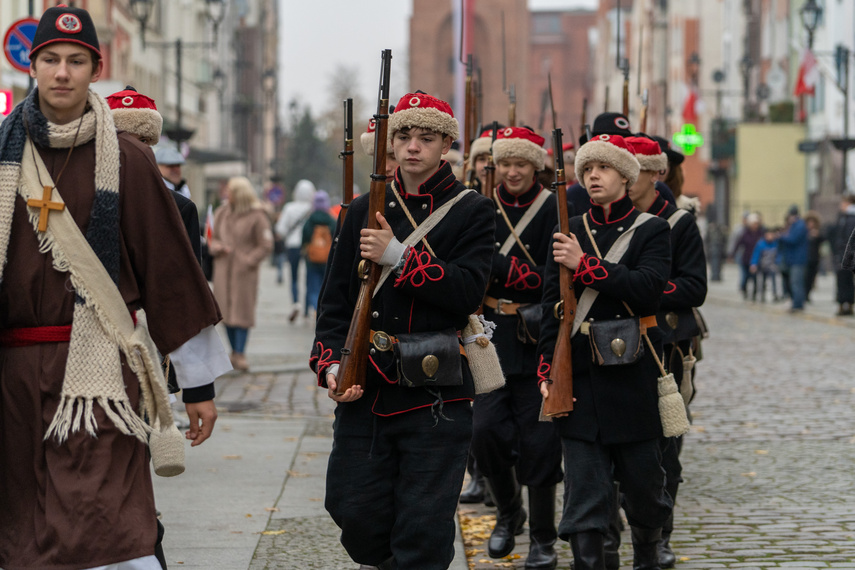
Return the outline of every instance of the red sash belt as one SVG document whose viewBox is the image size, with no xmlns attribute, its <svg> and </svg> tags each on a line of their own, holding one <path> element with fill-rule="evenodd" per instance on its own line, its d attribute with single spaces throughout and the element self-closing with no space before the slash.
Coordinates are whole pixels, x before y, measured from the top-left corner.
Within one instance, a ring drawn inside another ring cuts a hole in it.
<svg viewBox="0 0 855 570">
<path fill-rule="evenodd" d="M 0 345 L 7 347 L 21 347 L 30 346 L 42 343 L 57 342 L 66 342 L 70 341 L 71 331 L 71 325 L 63 326 L 28 327 L 0 330 Z"/>
</svg>

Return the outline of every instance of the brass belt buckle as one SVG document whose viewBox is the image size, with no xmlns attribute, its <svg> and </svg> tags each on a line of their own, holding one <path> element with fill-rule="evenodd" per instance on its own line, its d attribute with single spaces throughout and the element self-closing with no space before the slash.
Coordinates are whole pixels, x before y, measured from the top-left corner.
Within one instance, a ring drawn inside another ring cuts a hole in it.
<svg viewBox="0 0 855 570">
<path fill-rule="evenodd" d="M 388 351 L 392 349 L 393 344 L 391 336 L 387 333 L 383 331 L 376 331 L 373 335 L 371 341 L 375 348 L 380 351 Z"/>
<path fill-rule="evenodd" d="M 506 304 L 510 305 L 514 302 L 507 299 L 503 299 L 499 298 L 498 300 L 497 298 L 496 314 L 501 315 L 508 315 L 508 313 L 505 313 L 502 307 Z"/>
</svg>

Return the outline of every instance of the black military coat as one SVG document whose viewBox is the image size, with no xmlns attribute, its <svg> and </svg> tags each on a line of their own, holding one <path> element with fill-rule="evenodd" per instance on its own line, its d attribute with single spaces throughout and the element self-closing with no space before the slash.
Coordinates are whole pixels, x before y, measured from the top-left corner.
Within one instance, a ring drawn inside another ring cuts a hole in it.
<svg viewBox="0 0 855 570">
<path fill-rule="evenodd" d="M 573 411 L 567 417 L 555 419 L 562 437 L 612 444 L 647 440 L 662 436 L 658 407 L 657 381 L 660 372 L 646 344 L 644 357 L 633 365 L 604 367 L 594 364 L 588 336 L 577 332 L 572 341 L 573 390 L 576 400 Z M 578 300 L 588 286 L 600 292 L 585 320 L 604 320 L 629 316 L 623 302 L 627 303 L 635 315 L 642 317 L 656 314 L 669 272 L 670 262 L 669 225 L 663 220 L 653 217 L 637 228 L 626 252 L 619 263 L 611 263 L 597 257 L 584 228 L 581 215 L 570 219 L 570 231 L 576 236 L 585 254 L 575 273 L 573 287 Z M 559 267 L 550 255 L 546 268 L 542 311 L 541 338 L 538 346 L 539 362 L 538 377 L 542 381 L 548 378 L 557 335 L 559 322 L 553 315 L 554 305 L 560 300 Z M 594 205 L 588 213 L 591 228 L 598 246 L 604 256 L 620 235 L 628 230 L 639 214 L 626 196 L 612 204 L 608 218 L 601 206 Z M 647 331 L 657 350 L 661 355 L 661 334 L 656 327 Z"/>
<path fill-rule="evenodd" d="M 687 211 L 676 222 L 671 231 L 671 271 L 660 302 L 660 311 L 656 318 L 664 334 L 664 342 L 671 342 L 686 339 L 699 334 L 691 309 L 700 306 L 704 303 L 707 292 L 707 279 L 706 262 L 702 239 L 694 217 Z M 647 211 L 667 221 L 678 210 L 676 206 L 666 201 L 660 194 Z M 693 323 L 693 327 L 688 327 L 682 322 L 678 329 L 682 338 L 675 338 L 665 315 L 670 312 L 674 313 L 679 320 Z"/>
<path fill-rule="evenodd" d="M 536 265 L 532 264 L 515 240 L 507 255 L 500 255 L 499 250 L 511 233 L 499 209 L 495 206 L 495 241 L 490 282 L 487 295 L 494 298 L 507 300 L 516 303 L 541 303 L 543 275 L 547 258 L 551 255 L 552 234 L 557 218 L 557 204 L 555 196 L 536 181 L 531 188 L 520 196 L 512 196 L 501 183 L 497 188 L 495 197 L 500 201 L 512 225 L 516 226 L 542 192 L 550 194 L 536 215 L 519 236 Z M 524 344 L 517 339 L 518 315 L 498 315 L 495 310 L 485 306 L 484 311 L 485 318 L 498 324 L 493 337 L 493 342 L 498 352 L 503 371 L 506 376 L 524 374 L 535 376 L 537 368 L 536 344 Z"/>
<path fill-rule="evenodd" d="M 441 331 L 452 327 L 459 331 L 467 325 L 468 315 L 476 311 L 482 301 L 489 274 L 494 238 L 494 207 L 488 199 L 472 191 L 456 204 L 426 238 L 435 253 L 435 258 L 421 243 L 412 249 L 400 275 L 391 274 L 372 301 L 372 329 L 394 335 L 411 332 Z M 323 292 L 316 328 L 315 344 L 310 363 L 318 375 L 318 385 L 326 387 L 326 368 L 339 362 L 358 294 L 360 281 L 356 277 L 359 255 L 360 230 L 366 226 L 368 211 L 368 193 L 352 201 L 339 232 Z M 416 222 L 421 223 L 436 209 L 466 189 L 454 177 L 449 164 L 443 160 L 438 171 L 413 194 L 406 193 L 398 170 L 394 183 L 386 185 L 385 216 L 397 239 L 403 241 L 414 230 L 392 193 L 398 190 Z M 408 388 L 397 384 L 393 351 L 378 352 L 369 357 L 366 389 L 363 398 L 371 399 L 373 413 L 385 416 L 433 405 L 438 399 L 424 388 Z M 445 402 L 474 398 L 474 387 L 466 361 L 462 359 L 464 383 L 460 386 L 440 388 L 441 399 Z"/>
</svg>

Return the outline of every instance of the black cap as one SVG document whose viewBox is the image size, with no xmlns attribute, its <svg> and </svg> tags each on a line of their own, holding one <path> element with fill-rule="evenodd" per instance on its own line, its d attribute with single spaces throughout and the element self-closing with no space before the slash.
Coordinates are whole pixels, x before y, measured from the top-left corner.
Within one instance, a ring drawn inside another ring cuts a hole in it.
<svg viewBox="0 0 855 570">
<path fill-rule="evenodd" d="M 592 136 L 597 136 L 602 134 L 615 135 L 619 135 L 625 138 L 633 135 L 630 129 L 630 123 L 626 116 L 620 113 L 606 112 L 597 116 L 594 120 L 591 130 Z M 579 140 L 580 146 L 587 142 L 587 134 L 583 133 Z"/>
<path fill-rule="evenodd" d="M 96 53 L 101 58 L 100 46 L 94 24 L 89 13 L 85 10 L 60 4 L 45 11 L 40 20 L 34 37 L 29 58 L 34 59 L 36 52 L 46 45 L 54 43 L 67 42 L 83 45 Z"/>
<path fill-rule="evenodd" d="M 666 155 L 669 163 L 677 165 L 681 164 L 685 158 L 683 154 L 673 150 L 668 140 L 663 137 L 653 135 L 649 137 L 658 142 L 662 150 Z"/>
</svg>

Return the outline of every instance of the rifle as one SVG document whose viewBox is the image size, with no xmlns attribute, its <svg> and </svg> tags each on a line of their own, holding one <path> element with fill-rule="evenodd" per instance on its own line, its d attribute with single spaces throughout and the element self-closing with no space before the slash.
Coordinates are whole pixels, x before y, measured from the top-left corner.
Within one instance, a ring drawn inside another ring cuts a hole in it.
<svg viewBox="0 0 855 570">
<path fill-rule="evenodd" d="M 580 128 L 580 136 L 583 135 L 587 136 L 585 129 L 585 126 L 587 122 L 587 112 L 588 100 L 587 98 L 583 98 L 582 110 Z"/>
<path fill-rule="evenodd" d="M 571 335 L 576 311 L 576 297 L 573 288 L 573 272 L 564 265 L 559 265 L 559 276 L 561 299 L 555 306 L 554 314 L 560 321 L 549 377 L 549 395 L 543 402 L 543 413 L 548 417 L 564 414 L 573 410 L 573 381 Z M 559 231 L 565 235 L 569 234 L 569 222 L 567 205 L 562 136 L 561 129 L 555 128 L 553 132 L 553 149 L 556 166 L 554 188 L 558 205 L 558 213 Z"/>
<path fill-rule="evenodd" d="M 509 90 L 509 126 L 514 127 L 516 123 L 516 100 L 515 85 L 511 83 Z"/>
<path fill-rule="evenodd" d="M 339 225 L 344 221 L 346 214 L 348 208 L 353 199 L 353 162 L 354 158 L 353 143 L 353 120 L 352 116 L 353 104 L 352 97 L 343 101 L 344 117 L 344 140 L 343 149 L 339 156 L 343 159 L 342 182 L 342 193 L 343 199 L 339 215 Z"/>
<path fill-rule="evenodd" d="M 648 132 L 647 131 L 648 103 L 649 99 L 648 89 L 645 89 L 642 94 L 642 107 L 640 113 L 640 132 L 644 133 Z"/>
<path fill-rule="evenodd" d="M 371 316 L 371 302 L 373 291 L 379 280 L 381 270 L 380 266 L 364 258 L 358 263 L 357 276 L 361 281 L 360 289 L 344 346 L 341 351 L 340 371 L 336 394 L 340 395 L 354 385 L 365 386 L 368 357 Z M 377 112 L 374 116 L 376 127 L 375 133 L 374 168 L 371 178 L 367 229 L 379 229 L 376 213 L 384 214 L 384 204 L 386 189 L 386 176 L 385 172 L 387 151 L 390 69 L 392 56 L 390 48 L 382 51 L 381 71 Z"/>
<path fill-rule="evenodd" d="M 473 110 L 474 112 L 473 97 L 473 58 L 472 54 L 468 54 L 466 64 L 465 99 L 464 107 L 463 136 L 463 179 L 467 180 L 466 172 L 468 168 L 468 164 L 470 151 L 470 143 L 472 136 Z M 471 183 L 467 181 L 466 187 L 471 187 Z"/>
<path fill-rule="evenodd" d="M 486 174 L 484 187 L 482 189 L 482 194 L 486 197 L 492 199 L 495 186 L 495 172 L 496 168 L 492 154 L 492 146 L 495 142 L 497 138 L 498 122 L 494 120 L 491 130 L 491 136 L 492 140 L 490 150 L 487 159 L 488 161 L 485 167 Z"/>
</svg>

